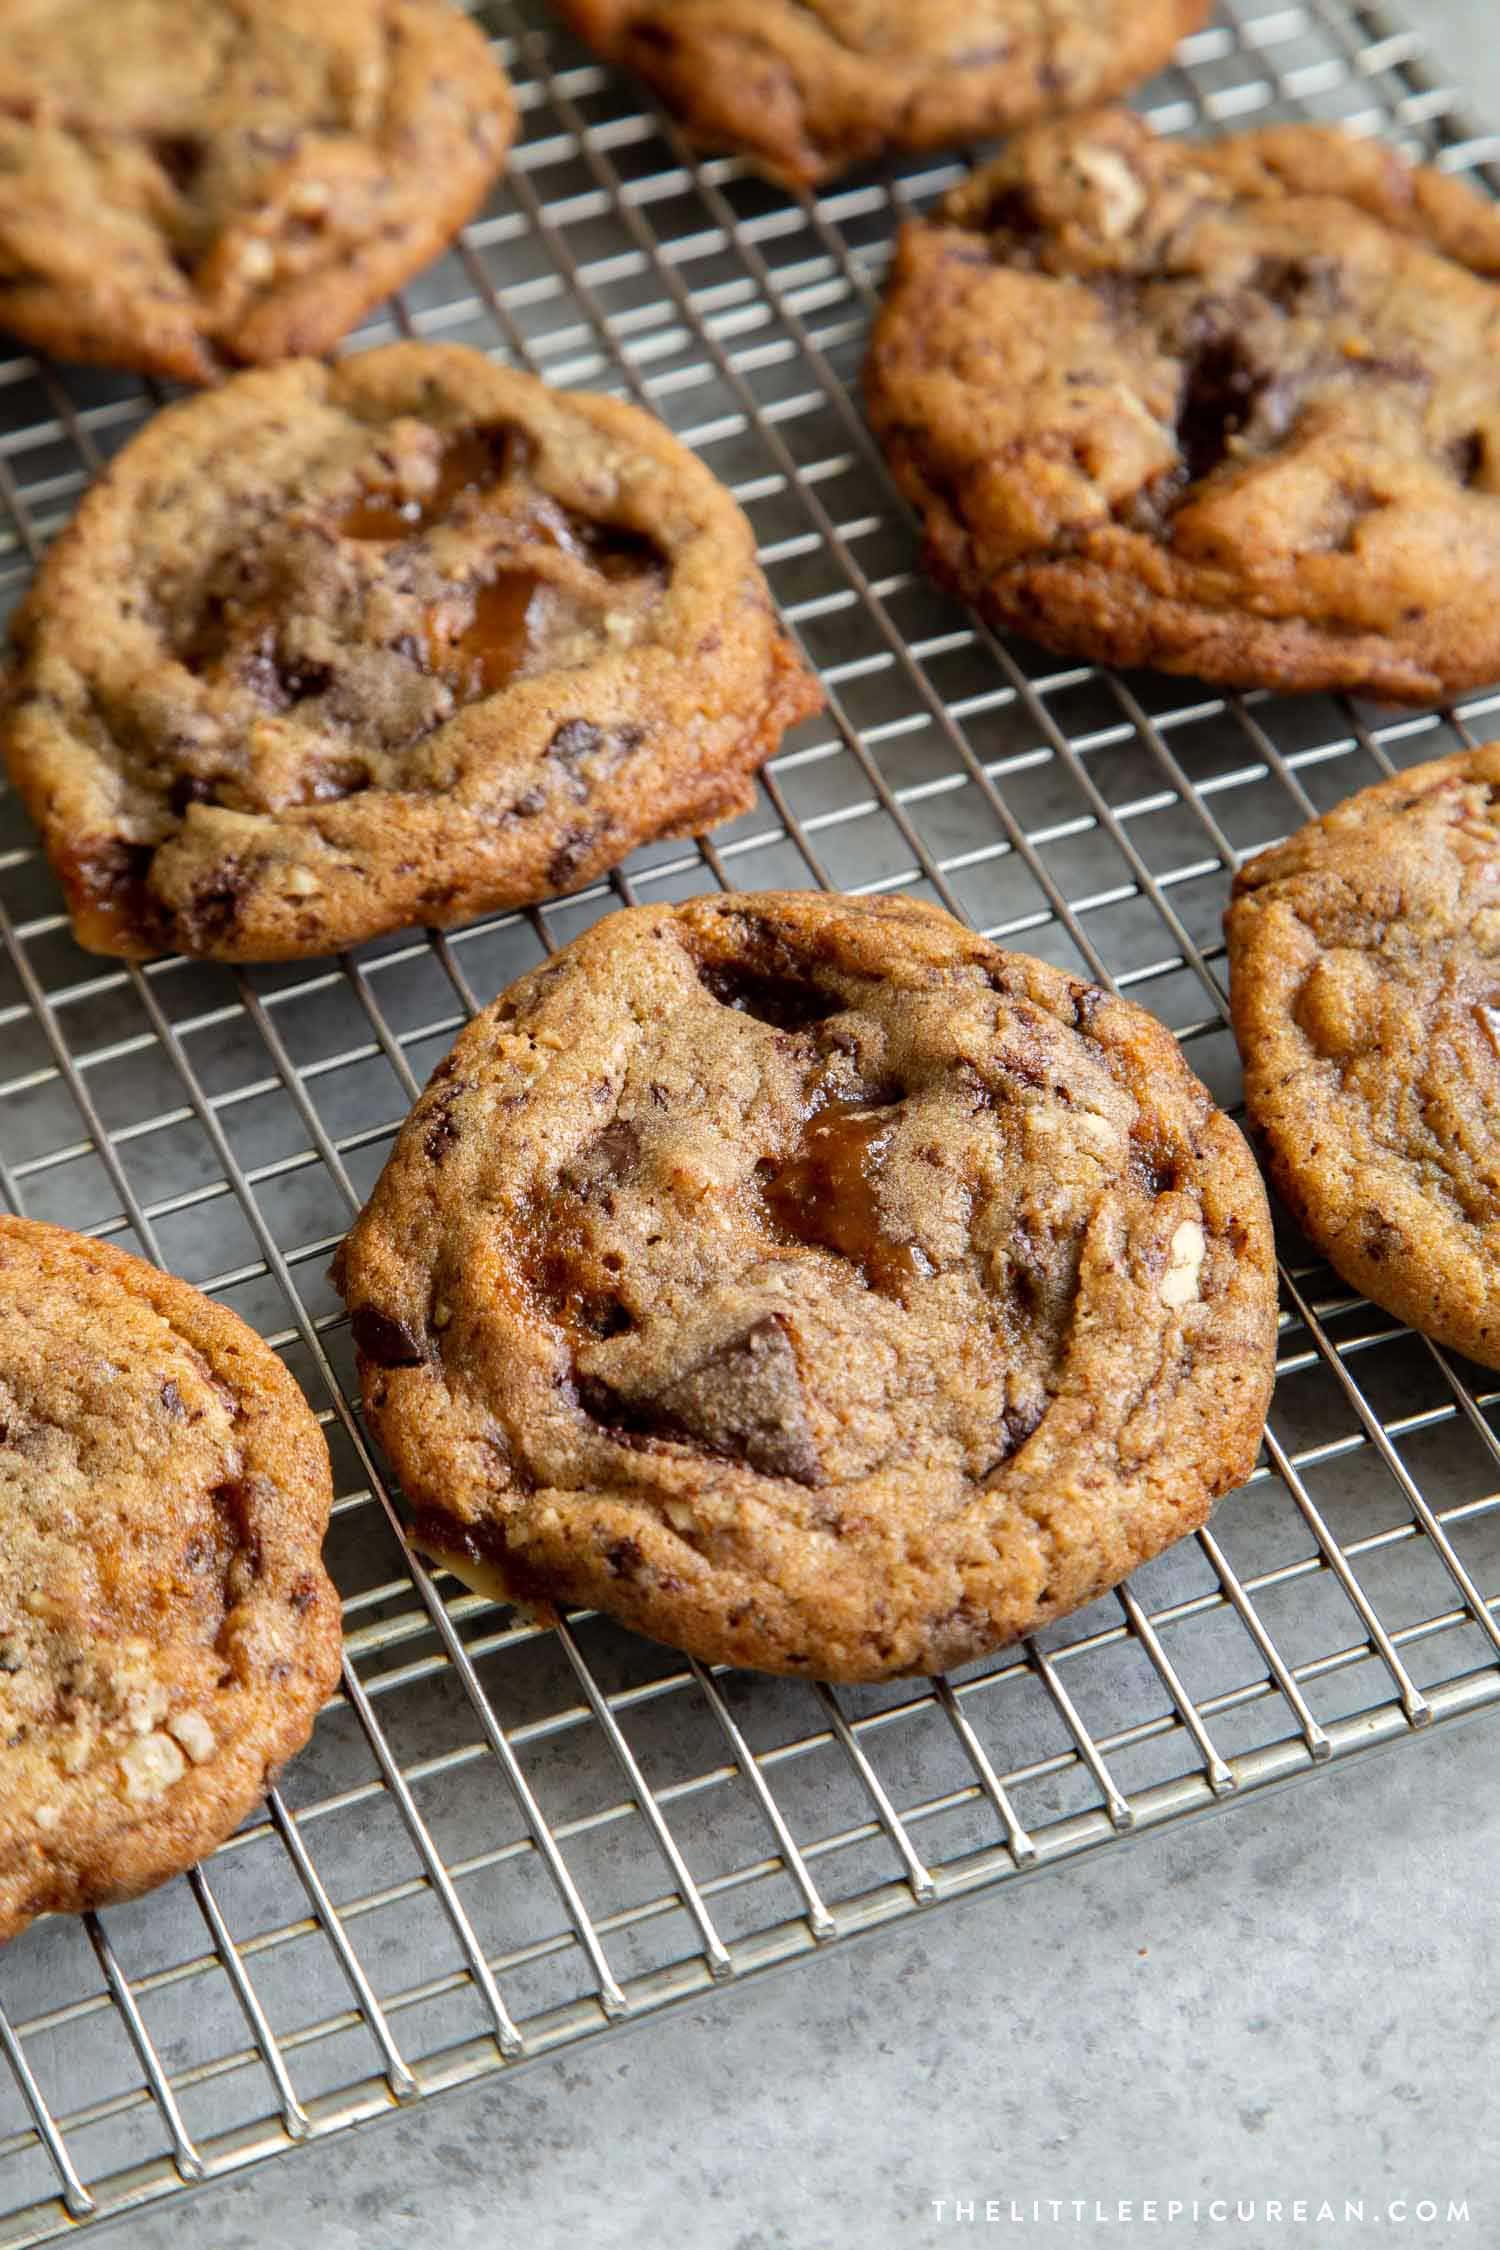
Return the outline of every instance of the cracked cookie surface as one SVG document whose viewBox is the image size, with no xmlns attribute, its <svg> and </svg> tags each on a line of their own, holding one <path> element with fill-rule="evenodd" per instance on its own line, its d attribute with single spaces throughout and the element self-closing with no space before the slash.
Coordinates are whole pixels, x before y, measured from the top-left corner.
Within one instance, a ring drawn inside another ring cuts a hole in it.
<svg viewBox="0 0 1500 2250">
<path fill-rule="evenodd" d="M 372 306 L 436 255 L 480 202 L 514 133 L 510 87 L 475 27 L 439 0 L 139 0 L 0 0 L 0 326 L 65 358 L 98 360 L 196 384 L 212 380 L 226 365 L 325 352 Z"/>
<path fill-rule="evenodd" d="M 1490 1366 L 1500 1366 L 1500 743 L 1409 769 L 1357 795 L 1241 868 L 1227 920 L 1234 1027 L 1245 1065 L 1246 1102 L 1277 1187 L 1303 1229 L 1347 1282 L 1413 1327 Z"/>
<path fill-rule="evenodd" d="M 303 1745 L 339 1671 L 340 1605 L 319 1557 L 332 1495 L 327 1451 L 313 1414 L 273 1352 L 226 1308 L 117 1250 L 53 1227 L 0 1215 L 0 1942 L 46 1911 L 73 1911 L 133 1896 L 193 1864 L 239 1824 L 287 1757 Z"/>
<path fill-rule="evenodd" d="M 1423 702 L 1500 676 L 1500 615 L 1491 593 L 1500 559 L 1500 210 L 1460 183 L 1333 129 L 1287 125 L 1204 144 L 1158 141 L 1138 117 L 1115 110 L 1028 131 L 902 236 L 865 376 L 869 412 L 899 482 L 923 515 L 929 567 L 997 624 L 1070 655 L 1288 690 L 1334 688 Z"/>
<path fill-rule="evenodd" d="M 403 343 L 345 361 L 252 372 L 161 415 L 128 445 L 51 551 L 14 628 L 20 654 L 0 742 L 62 882 L 80 943 L 125 956 L 171 950 L 237 961 L 315 955 L 409 923 L 444 924 L 584 883 L 652 836 L 696 833 L 753 802 L 755 771 L 822 696 L 776 621 L 745 515 L 710 473 L 647 414 L 607 399 L 558 392 L 462 348 Z"/>
<path fill-rule="evenodd" d="M 813 184 L 888 150 L 926 151 L 997 134 L 1039 114 L 1082 107 L 1122 91 L 1167 65 L 1177 41 L 1204 23 L 1210 0 L 927 0 L 919 7 L 906 0 L 559 0 L 558 12 L 598 51 L 634 70 L 662 96 L 697 140 L 742 150 L 768 174 L 791 184 Z"/>
<path fill-rule="evenodd" d="M 416 1539 L 473 1581 L 533 1607 L 587 1603 L 703 1659 L 857 1681 L 959 1664 L 1081 1605 L 1198 1523 L 1253 1466 L 1272 1374 L 1276 1298 L 1264 1192 L 1244 1142 L 1185 1066 L 1174 1038 L 1146 1013 L 1024 955 L 1004 953 L 922 904 L 794 894 L 735 894 L 614 914 L 515 985 L 466 1031 L 417 1104 L 339 1262 L 369 1415 L 416 1508 Z"/>
</svg>

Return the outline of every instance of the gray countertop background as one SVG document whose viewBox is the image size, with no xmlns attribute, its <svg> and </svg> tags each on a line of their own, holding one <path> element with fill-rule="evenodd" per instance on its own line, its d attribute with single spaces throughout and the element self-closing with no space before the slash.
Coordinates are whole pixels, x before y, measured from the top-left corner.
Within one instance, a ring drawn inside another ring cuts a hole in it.
<svg viewBox="0 0 1500 2250">
<path fill-rule="evenodd" d="M 1488 2247 L 1500 2241 L 1500 2155 L 1493 2135 L 1489 2053 L 1497 1996 L 1495 1872 L 1500 1856 L 1499 1729 L 1484 1721 L 1228 1814 L 971 1902 L 492 2085 L 248 2173 L 176 2207 L 105 2231 L 132 2250 L 250 2250 L 285 2243 L 325 2250 L 475 2250 L 500 2243 L 607 2250 L 662 2241 L 708 2250 L 873 2250 L 975 2239 L 1063 2246 L 1151 2241 L 1333 2246 L 1387 2240 Z M 1493 0 L 1409 0 L 1408 10 L 1479 112 L 1500 122 L 1500 50 Z M 1417 2217 L 1426 2199 L 1468 2201 L 1468 2221 Z M 1107 2222 L 1068 2209 L 1075 2197 L 1105 2205 Z M 1365 2220 L 1343 2220 L 1344 2197 L 1365 2199 Z M 1166 2223 L 1167 2200 L 1206 2206 Z M 956 2198 L 977 2202 L 972 2224 L 954 2219 Z M 1258 2204 L 1254 2218 L 1235 2222 L 1235 2199 Z M 1230 2199 L 1221 2223 L 1205 2207 Z"/>
</svg>

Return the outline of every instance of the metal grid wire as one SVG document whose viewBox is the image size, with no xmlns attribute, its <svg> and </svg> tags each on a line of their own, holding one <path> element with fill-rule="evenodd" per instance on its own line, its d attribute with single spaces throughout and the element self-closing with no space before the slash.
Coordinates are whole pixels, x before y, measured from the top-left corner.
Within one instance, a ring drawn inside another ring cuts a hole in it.
<svg viewBox="0 0 1500 2250">
<path fill-rule="evenodd" d="M 339 1482 L 328 1556 L 345 1601 L 344 1685 L 270 1802 L 203 1868 L 128 1908 L 37 1926 L 0 1958 L 0 2249 L 12 2250 L 587 2037 L 758 1969 L 1500 1701 L 1500 1386 L 1354 1298 L 1286 1232 L 1280 1377 L 1261 1466 L 1205 1530 L 1084 1613 L 960 1676 L 854 1692 L 710 1671 L 586 1616 L 541 1634 L 415 1559 L 356 1413 L 346 1324 L 324 1272 L 414 1093 L 465 1017 L 552 946 L 622 901 L 807 882 L 935 897 L 998 939 L 1113 984 L 1166 1019 L 1219 1099 L 1237 1101 L 1218 922 L 1236 860 L 1384 772 L 1483 736 L 1500 694 L 1448 713 L 1397 717 L 1332 699 L 1231 698 L 1154 676 L 1118 678 L 996 640 L 930 586 L 854 401 L 863 341 L 896 221 L 958 176 L 944 160 L 791 200 L 729 160 L 693 161 L 673 129 L 527 3 L 483 15 L 523 99 L 525 140 L 481 219 L 359 342 L 405 333 L 470 341 L 562 383 L 615 389 L 654 408 L 736 492 L 754 520 L 772 589 L 828 685 L 830 706 L 773 763 L 754 811 L 701 845 L 658 845 L 582 896 L 442 936 L 406 935 L 341 959 L 245 973 L 169 959 L 137 971 L 80 954 L 14 798 L 0 798 L 0 1197 L 158 1259 L 240 1310 L 281 1349 L 322 1416 Z M 1417 38 L 1352 0 L 1233 0 L 1141 99 L 1163 131 L 1311 113 L 1390 133 L 1411 152 L 1478 175 L 1500 158 L 1424 75 Z M 142 424 L 157 396 L 137 381 L 0 358 L 0 611 L 99 464 Z"/>
</svg>

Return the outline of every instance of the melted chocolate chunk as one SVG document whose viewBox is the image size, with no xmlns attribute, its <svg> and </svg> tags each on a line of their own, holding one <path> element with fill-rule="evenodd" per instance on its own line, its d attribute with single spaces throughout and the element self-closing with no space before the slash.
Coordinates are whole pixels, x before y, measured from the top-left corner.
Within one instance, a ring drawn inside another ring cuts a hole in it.
<svg viewBox="0 0 1500 2250">
<path fill-rule="evenodd" d="M 1268 371 L 1250 359 L 1241 340 L 1234 335 L 1219 335 L 1204 343 L 1186 364 L 1177 415 L 1177 442 L 1192 482 L 1208 477 L 1228 456 L 1231 439 L 1242 433 L 1273 380 Z"/>
<path fill-rule="evenodd" d="M 767 975 L 731 962 L 699 962 L 697 972 L 701 984 L 720 1004 L 783 1031 L 801 1031 L 841 1011 L 844 1003 L 803 979 L 771 973 Z"/>
<path fill-rule="evenodd" d="M 427 1356 L 422 1342 L 405 1322 L 367 1303 L 357 1308 L 352 1315 L 351 1330 L 356 1347 L 364 1357 L 381 1367 L 394 1368 L 421 1364 Z"/>
</svg>

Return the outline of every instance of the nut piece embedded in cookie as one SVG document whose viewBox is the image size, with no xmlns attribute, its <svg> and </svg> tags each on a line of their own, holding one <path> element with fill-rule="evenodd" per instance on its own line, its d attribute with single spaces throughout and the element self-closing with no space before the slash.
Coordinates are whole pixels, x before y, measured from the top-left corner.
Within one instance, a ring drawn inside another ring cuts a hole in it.
<svg viewBox="0 0 1500 2250">
<path fill-rule="evenodd" d="M 1500 567 L 1500 210 L 1454 179 L 1328 127 L 1281 126 L 1195 143 L 1156 139 L 1140 118 L 1119 109 L 1030 128 L 902 235 L 865 373 L 868 410 L 898 480 L 922 514 L 930 569 L 996 623 L 1070 656 L 1286 690 L 1339 689 L 1422 703 L 1500 677 L 1500 612 L 1491 593 Z"/>
<path fill-rule="evenodd" d="M 80 943 L 130 957 L 171 949 L 226 961 L 301 958 L 413 923 L 442 925 L 584 884 L 652 837 L 697 833 L 752 804 L 756 769 L 822 697 L 775 617 L 746 518 L 718 481 L 652 417 L 608 399 L 562 393 L 459 347 L 403 343 L 328 366 L 306 362 L 246 375 L 160 415 L 120 455 L 51 551 L 14 627 L 19 653 L 0 743 L 63 884 Z"/>
<path fill-rule="evenodd" d="M 1500 991 L 1500 743 L 1413 767 L 1354 796 L 1241 868 L 1227 919 L 1234 1028 L 1245 1066 L 1246 1104 L 1275 1184 L 1305 1232 L 1352 1286 L 1417 1329 L 1489 1366 L 1500 1367 L 1500 1057 L 1495 1030 Z"/>
<path fill-rule="evenodd" d="M 328 1455 L 314 1416 L 272 1350 L 222 1306 L 117 1250 L 49 1226 L 0 1215 L 0 1943 L 43 1912 L 74 1911 L 133 1896 L 189 1866 L 231 1832 L 308 1733 L 339 1672 L 340 1605 L 319 1557 L 332 1499 Z"/>
<path fill-rule="evenodd" d="M 1265 1196 L 1244 1142 L 1187 1069 L 1171 1034 L 1140 1010 L 1023 955 L 1004 953 L 914 901 L 735 894 L 614 914 L 513 987 L 466 1031 L 419 1101 L 339 1261 L 368 1412 L 413 1501 L 417 1542 L 486 1590 L 546 1614 L 584 1602 L 702 1658 L 833 1679 L 870 1679 L 964 1662 L 1091 1599 L 1202 1519 L 1253 1464 L 1274 1365 L 1275 1293 Z"/>
<path fill-rule="evenodd" d="M 136 0 L 126 10 L 65 0 L 0 0 L 0 324 L 59 357 L 101 361 L 191 383 L 212 381 L 229 364 L 321 353 L 442 248 L 481 201 L 513 135 L 516 112 L 508 84 L 478 29 L 444 0 Z"/>
<path fill-rule="evenodd" d="M 557 0 L 559 13 L 600 52 L 638 72 L 674 110 L 690 134 L 710 146 L 738 148 L 770 176 L 794 186 L 815 183 L 887 151 L 937 149 L 996 135 L 1038 115 L 1079 108 L 1127 89 L 1167 65 L 1176 42 L 1204 23 L 1209 0 L 666 0 Z"/>
</svg>

